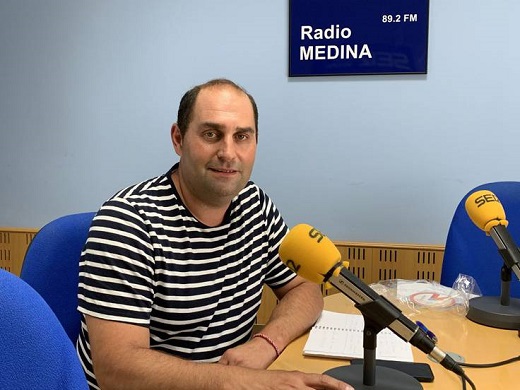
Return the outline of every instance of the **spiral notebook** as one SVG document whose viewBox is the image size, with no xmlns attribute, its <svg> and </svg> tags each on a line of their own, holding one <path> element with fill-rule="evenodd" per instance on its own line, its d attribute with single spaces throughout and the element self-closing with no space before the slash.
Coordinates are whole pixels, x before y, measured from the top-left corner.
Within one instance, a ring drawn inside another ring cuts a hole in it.
<svg viewBox="0 0 520 390">
<path fill-rule="evenodd" d="M 303 354 L 310 356 L 317 356 L 348 359 L 363 358 L 363 338 L 364 320 L 363 315 L 338 313 L 329 311 L 323 311 L 320 317 L 310 331 L 308 339 L 304 347 Z M 376 359 L 413 362 L 412 348 L 410 344 L 402 340 L 388 329 L 384 329 L 378 333 L 377 338 Z"/>
</svg>

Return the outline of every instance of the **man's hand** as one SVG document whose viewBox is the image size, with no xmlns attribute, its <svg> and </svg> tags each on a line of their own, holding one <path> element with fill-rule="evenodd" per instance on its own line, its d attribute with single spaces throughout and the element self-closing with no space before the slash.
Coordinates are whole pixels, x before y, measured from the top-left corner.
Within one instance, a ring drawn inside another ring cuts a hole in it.
<svg viewBox="0 0 520 390">
<path fill-rule="evenodd" d="M 341 381 L 324 374 L 311 374 L 295 371 L 261 370 L 256 372 L 261 378 L 254 379 L 254 378 L 245 379 L 248 383 L 247 387 L 252 390 L 294 390 L 298 389 L 315 390 L 354 390 L 351 386 Z M 219 363 L 225 365 L 246 367 L 256 369 L 263 369 L 268 367 L 276 358 L 276 353 L 271 345 L 260 338 L 253 338 L 249 342 L 234 348 L 227 350 L 221 358 Z"/>
<path fill-rule="evenodd" d="M 281 371 L 249 368 L 253 366 L 264 366 L 275 359 L 276 354 L 271 345 L 261 338 L 255 338 L 241 346 L 231 349 L 224 354 L 230 356 L 232 360 L 223 360 L 221 364 L 187 361 L 165 353 L 148 348 L 149 337 L 147 328 L 135 325 L 105 320 L 87 316 L 87 325 L 90 331 L 94 366 L 97 378 L 101 388 L 113 390 L 148 389 L 162 389 L 241 390 L 348 390 L 353 389 L 344 383 L 326 375 L 318 374 L 309 374 L 293 371 Z"/>
<path fill-rule="evenodd" d="M 220 364 L 240 366 L 243 367 L 259 369 L 266 369 L 277 357 L 274 348 L 264 340 L 260 338 L 254 338 L 243 344 L 234 348 L 228 349 L 222 356 L 219 362 Z"/>
<path fill-rule="evenodd" d="M 248 383 L 248 388 L 251 390 L 293 390 L 297 389 L 314 390 L 355 390 L 351 386 L 346 383 L 324 374 L 312 374 L 295 371 L 268 371 L 263 371 L 262 377 L 258 382 Z"/>
</svg>

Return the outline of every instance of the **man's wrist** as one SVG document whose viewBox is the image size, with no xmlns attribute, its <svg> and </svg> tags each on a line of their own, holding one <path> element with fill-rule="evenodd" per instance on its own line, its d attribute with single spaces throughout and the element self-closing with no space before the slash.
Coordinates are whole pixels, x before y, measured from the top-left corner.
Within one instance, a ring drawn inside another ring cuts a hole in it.
<svg viewBox="0 0 520 390">
<path fill-rule="evenodd" d="M 262 339 L 270 345 L 274 350 L 276 354 L 276 358 L 278 358 L 280 355 L 282 351 L 283 350 L 280 350 L 276 344 L 269 336 L 264 333 L 260 333 L 262 332 L 254 334 L 252 338 L 260 338 Z"/>
</svg>

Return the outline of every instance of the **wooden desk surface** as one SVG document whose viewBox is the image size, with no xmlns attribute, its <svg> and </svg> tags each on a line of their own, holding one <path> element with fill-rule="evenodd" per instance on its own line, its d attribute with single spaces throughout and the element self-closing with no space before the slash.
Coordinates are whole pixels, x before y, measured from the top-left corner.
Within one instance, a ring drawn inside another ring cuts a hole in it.
<svg viewBox="0 0 520 390">
<path fill-rule="evenodd" d="M 437 345 L 445 352 L 453 352 L 464 357 L 466 363 L 493 363 L 520 355 L 520 339 L 517 331 L 497 329 L 477 324 L 461 316 L 449 313 L 430 312 L 426 313 L 407 315 L 412 321 L 419 320 L 423 322 L 435 333 L 439 340 Z M 349 364 L 345 360 L 327 358 L 303 356 L 302 351 L 308 336 L 305 334 L 290 344 L 276 361 L 268 369 L 296 370 L 312 373 L 321 373 L 331 368 Z M 498 389 L 503 390 L 516 390 L 520 388 L 520 361 L 511 364 L 494 368 L 463 368 L 478 390 Z M 462 389 L 461 381 L 458 376 L 442 367 L 416 348 L 412 347 L 415 362 L 428 362 L 434 372 L 435 380 L 431 383 L 422 383 L 424 389 Z M 325 310 L 347 313 L 359 313 L 350 300 L 341 294 L 335 294 L 325 298 Z"/>
</svg>

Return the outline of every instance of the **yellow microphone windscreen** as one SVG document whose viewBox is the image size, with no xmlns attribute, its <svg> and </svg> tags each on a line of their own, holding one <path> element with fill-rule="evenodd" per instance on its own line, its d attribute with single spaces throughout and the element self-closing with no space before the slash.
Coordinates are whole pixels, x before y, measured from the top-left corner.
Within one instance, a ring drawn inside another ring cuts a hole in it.
<svg viewBox="0 0 520 390">
<path fill-rule="evenodd" d="M 293 227 L 281 243 L 279 250 L 279 254 L 282 260 L 285 264 L 299 275 L 308 280 L 315 283 L 322 283 L 326 274 L 333 269 L 338 262 L 341 261 L 341 254 L 332 241 L 318 230 L 307 224 L 300 224 Z"/>
<path fill-rule="evenodd" d="M 507 226 L 508 222 L 506 219 L 504 208 L 494 193 L 488 190 L 481 190 L 473 193 L 466 199 L 465 206 L 466 211 L 475 225 L 487 233 L 494 227 L 499 225 Z"/>
</svg>

